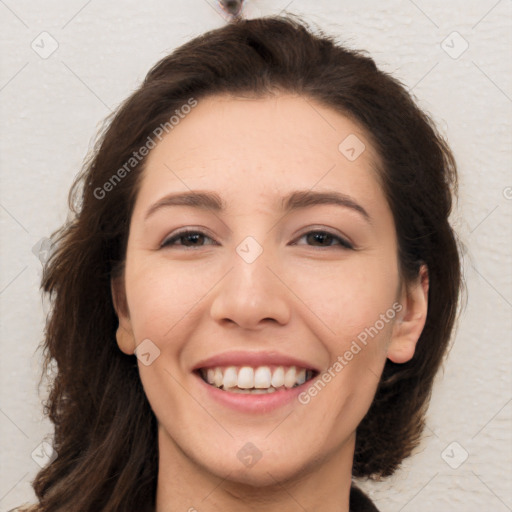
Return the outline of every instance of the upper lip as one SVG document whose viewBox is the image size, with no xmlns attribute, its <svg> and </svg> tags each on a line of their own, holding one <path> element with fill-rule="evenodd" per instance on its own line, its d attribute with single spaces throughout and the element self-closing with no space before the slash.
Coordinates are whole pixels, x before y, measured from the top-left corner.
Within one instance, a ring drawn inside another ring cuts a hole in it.
<svg viewBox="0 0 512 512">
<path fill-rule="evenodd" d="M 294 366 L 318 372 L 320 371 L 309 362 L 283 354 L 276 352 L 265 352 L 231 351 L 215 355 L 199 361 L 191 370 L 194 371 L 204 368 L 208 368 L 230 366 L 249 366 L 254 367 L 271 365 L 280 366 Z"/>
</svg>

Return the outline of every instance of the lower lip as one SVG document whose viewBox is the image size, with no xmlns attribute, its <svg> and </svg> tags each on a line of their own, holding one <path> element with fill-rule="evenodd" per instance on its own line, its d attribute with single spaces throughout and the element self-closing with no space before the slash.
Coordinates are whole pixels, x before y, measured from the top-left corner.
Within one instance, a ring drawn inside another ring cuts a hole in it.
<svg viewBox="0 0 512 512">
<path fill-rule="evenodd" d="M 202 391 L 207 397 L 212 399 L 223 405 L 242 412 L 255 413 L 269 412 L 286 405 L 296 400 L 299 403 L 297 398 L 299 394 L 311 385 L 312 379 L 296 387 L 285 390 L 275 391 L 270 393 L 260 394 L 238 393 L 224 391 L 207 383 L 198 375 L 194 373 L 201 386 Z"/>
</svg>

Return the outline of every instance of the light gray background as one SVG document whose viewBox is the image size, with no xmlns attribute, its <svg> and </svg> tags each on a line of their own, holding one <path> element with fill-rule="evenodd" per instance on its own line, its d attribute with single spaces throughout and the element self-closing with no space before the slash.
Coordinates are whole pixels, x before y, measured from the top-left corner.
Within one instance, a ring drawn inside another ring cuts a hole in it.
<svg viewBox="0 0 512 512">
<path fill-rule="evenodd" d="M 464 263 L 469 298 L 451 353 L 435 385 L 424 442 L 415 455 L 404 463 L 403 469 L 386 482 L 361 484 L 383 512 L 481 511 L 512 511 L 511 372 L 512 291 L 511 252 L 512 179 L 511 175 L 512 47 L 512 2 L 508 0 L 414 0 L 340 0 L 307 2 L 303 0 L 255 0 L 246 3 L 246 17 L 279 13 L 282 9 L 302 15 L 350 46 L 368 50 L 382 68 L 396 75 L 415 95 L 421 107 L 430 112 L 454 150 L 460 169 L 461 198 L 452 220 L 468 249 Z M 41 415 L 45 389 L 37 390 L 41 354 L 35 350 L 43 334 L 43 308 L 38 290 L 41 272 L 36 245 L 67 219 L 67 193 L 103 119 L 139 84 L 150 67 L 171 50 L 196 35 L 227 23 L 214 0 L 153 1 L 0 0 L 0 33 L 2 59 L 0 73 L 1 136 L 0 257 L 1 359 L 0 432 L 1 436 L 0 511 L 34 499 L 29 482 L 40 468 L 30 455 L 53 428 Z M 57 51 L 47 56 L 52 44 L 58 44 Z"/>
</svg>

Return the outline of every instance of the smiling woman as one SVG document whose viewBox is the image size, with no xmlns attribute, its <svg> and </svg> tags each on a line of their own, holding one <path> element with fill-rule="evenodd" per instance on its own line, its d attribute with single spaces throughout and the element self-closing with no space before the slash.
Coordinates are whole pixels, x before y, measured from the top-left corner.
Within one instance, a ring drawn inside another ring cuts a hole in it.
<svg viewBox="0 0 512 512">
<path fill-rule="evenodd" d="M 69 202 L 75 217 L 54 234 L 55 249 L 44 270 L 42 287 L 54 299 L 46 330 L 46 365 L 58 364 L 47 409 L 55 427 L 55 459 L 34 479 L 39 511 L 243 511 L 322 510 L 326 512 L 354 512 L 378 510 L 353 483 L 353 478 L 390 476 L 419 443 L 433 380 L 447 350 L 456 315 L 460 286 L 459 253 L 448 218 L 456 188 L 456 167 L 450 151 L 427 116 L 417 108 L 405 89 L 361 53 L 350 51 L 293 18 L 275 17 L 236 21 L 186 43 L 153 67 L 139 89 L 114 114 L 92 157 L 75 182 Z M 162 129 L 177 110 L 186 113 L 168 130 Z M 104 188 L 115 173 L 115 186 Z"/>
</svg>

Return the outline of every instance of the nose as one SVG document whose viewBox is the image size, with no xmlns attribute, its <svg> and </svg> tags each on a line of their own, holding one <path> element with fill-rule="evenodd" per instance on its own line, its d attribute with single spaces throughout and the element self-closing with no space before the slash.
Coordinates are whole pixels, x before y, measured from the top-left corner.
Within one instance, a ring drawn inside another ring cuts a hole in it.
<svg viewBox="0 0 512 512">
<path fill-rule="evenodd" d="M 280 267 L 278 261 L 271 257 L 270 251 L 265 250 L 252 261 L 253 256 L 248 258 L 241 249 L 239 253 L 235 250 L 229 262 L 230 270 L 215 288 L 215 294 L 211 306 L 211 317 L 216 321 L 223 324 L 235 324 L 242 328 L 250 330 L 259 330 L 263 328 L 270 322 L 284 325 L 289 322 L 291 314 L 289 301 L 290 293 L 285 279 L 280 274 Z"/>
</svg>

